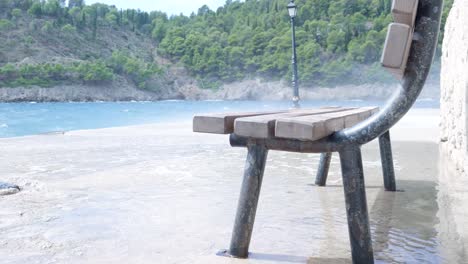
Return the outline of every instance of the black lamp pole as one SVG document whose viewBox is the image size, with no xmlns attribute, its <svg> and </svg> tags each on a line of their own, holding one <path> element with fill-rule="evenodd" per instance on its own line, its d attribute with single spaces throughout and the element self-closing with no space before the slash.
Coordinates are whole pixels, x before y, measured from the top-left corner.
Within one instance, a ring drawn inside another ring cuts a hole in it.
<svg viewBox="0 0 468 264">
<path fill-rule="evenodd" d="M 300 101 L 299 92 L 298 80 L 297 65 L 296 47 L 295 34 L 295 19 L 297 12 L 297 7 L 294 2 L 295 1 L 291 0 L 287 7 L 291 20 L 292 34 L 292 63 L 293 71 L 292 76 L 293 98 L 292 98 L 294 105 L 295 108 L 299 108 L 299 99 Z"/>
</svg>

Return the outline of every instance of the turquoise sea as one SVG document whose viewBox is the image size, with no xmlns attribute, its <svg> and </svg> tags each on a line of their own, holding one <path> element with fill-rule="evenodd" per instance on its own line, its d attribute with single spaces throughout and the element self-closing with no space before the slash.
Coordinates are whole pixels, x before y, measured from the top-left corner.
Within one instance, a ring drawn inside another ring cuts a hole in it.
<svg viewBox="0 0 468 264">
<path fill-rule="evenodd" d="M 264 110 L 287 109 L 293 105 L 288 101 L 173 101 L 146 102 L 101 102 L 79 103 L 0 103 L 0 137 L 12 137 L 64 131 L 122 126 L 145 124 L 151 123 L 189 121 L 195 113 L 202 113 L 240 111 L 259 111 Z M 332 106 L 381 106 L 384 101 L 371 101 L 352 100 L 348 101 L 302 101 L 300 106 L 304 107 Z M 419 100 L 414 107 L 425 108 L 438 108 L 439 100 Z"/>
</svg>

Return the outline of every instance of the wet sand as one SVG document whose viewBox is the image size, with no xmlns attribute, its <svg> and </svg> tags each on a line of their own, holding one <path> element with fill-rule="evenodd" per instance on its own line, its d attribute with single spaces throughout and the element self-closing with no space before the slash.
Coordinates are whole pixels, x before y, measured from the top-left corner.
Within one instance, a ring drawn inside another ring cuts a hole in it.
<svg viewBox="0 0 468 264">
<path fill-rule="evenodd" d="M 216 256 L 216 251 L 228 247 L 241 183 L 246 149 L 229 147 L 227 136 L 198 134 L 191 133 L 191 123 L 176 123 L 68 132 L 64 134 L 31 136 L 18 138 L 0 139 L 0 154 L 1 180 L 20 185 L 24 189 L 18 194 L 0 197 L 0 263 L 350 263 L 350 251 L 341 178 L 337 154 L 333 157 L 328 183 L 326 188 L 313 186 L 319 155 L 276 152 L 269 153 L 251 246 L 251 257 L 247 260 L 237 260 Z M 375 255 L 379 263 L 440 263 L 453 258 L 445 254 L 458 254 L 457 244 L 440 243 L 440 232 L 437 195 L 438 153 L 437 136 L 438 110 L 418 109 L 413 111 L 392 130 L 397 187 L 403 192 L 384 192 L 378 145 L 374 142 L 362 148 Z"/>
</svg>

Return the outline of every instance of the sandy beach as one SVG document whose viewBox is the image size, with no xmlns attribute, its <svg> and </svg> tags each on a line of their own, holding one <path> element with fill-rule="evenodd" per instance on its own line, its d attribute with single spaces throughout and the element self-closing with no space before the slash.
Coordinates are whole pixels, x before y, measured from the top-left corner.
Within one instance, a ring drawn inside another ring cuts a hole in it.
<svg viewBox="0 0 468 264">
<path fill-rule="evenodd" d="M 23 189 L 18 194 L 0 197 L 0 263 L 350 263 L 350 251 L 340 170 L 337 154 L 333 157 L 328 184 L 326 188 L 313 186 L 319 155 L 270 151 L 268 159 L 251 246 L 251 257 L 247 260 L 239 260 L 216 256 L 216 251 L 228 247 L 241 183 L 246 149 L 230 147 L 226 136 L 191 133 L 191 122 L 176 123 L 77 131 L 55 134 L 0 139 L 0 165 L 2 172 L 0 180 L 20 185 Z M 384 191 L 378 146 L 375 141 L 363 147 L 364 166 L 375 256 L 378 263 L 441 263 L 455 258 L 457 244 L 441 244 L 437 197 L 438 151 L 438 109 L 414 109 L 392 131 L 397 187 L 401 192 L 392 193 Z"/>
</svg>

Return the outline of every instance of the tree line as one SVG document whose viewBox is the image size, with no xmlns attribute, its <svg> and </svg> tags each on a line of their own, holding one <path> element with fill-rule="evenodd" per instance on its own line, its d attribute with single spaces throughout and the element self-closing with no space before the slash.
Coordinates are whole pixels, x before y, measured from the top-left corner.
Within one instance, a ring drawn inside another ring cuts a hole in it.
<svg viewBox="0 0 468 264">
<path fill-rule="evenodd" d="M 99 32 L 112 30 L 129 30 L 152 39 L 157 47 L 157 54 L 183 65 L 195 77 L 214 86 L 221 83 L 259 77 L 269 80 L 289 78 L 291 59 L 291 35 L 290 22 L 286 7 L 288 0 L 253 0 L 237 1 L 227 0 L 223 6 L 213 11 L 205 5 L 189 16 L 181 15 L 169 16 L 161 11 L 146 12 L 136 9 L 120 9 L 114 6 L 99 4 L 86 5 L 84 0 L 34 0 L 0 0 L 0 31 L 14 28 L 19 17 L 26 16 L 39 20 L 46 20 L 40 29 L 59 28 L 63 32 L 70 32 L 76 34 L 91 32 L 90 38 L 95 40 Z M 311 86 L 350 83 L 383 82 L 390 78 L 380 70 L 379 60 L 388 25 L 393 20 L 390 14 L 391 0 L 297 0 L 298 12 L 296 20 L 296 34 L 299 75 L 302 84 Z M 126 73 L 124 68 L 112 66 L 111 60 L 104 61 L 100 58 L 90 58 L 98 71 L 102 67 L 110 70 L 110 74 L 127 74 L 141 87 L 152 74 L 157 74 L 161 70 L 152 62 L 135 62 L 134 67 L 139 68 L 131 73 Z M 6 76 L 20 76 L 22 71 L 19 67 L 16 74 L 11 74 L 11 65 L 7 74 L 0 72 L 0 80 Z M 453 0 L 446 0 L 443 25 L 449 9 Z M 74 68 L 69 71 L 80 72 Z"/>
<path fill-rule="evenodd" d="M 114 52 L 110 58 L 106 59 L 99 59 L 87 61 L 82 61 L 64 64 L 56 63 L 22 64 L 18 65 L 8 63 L 0 67 L 0 87 L 21 87 L 35 85 L 43 87 L 48 87 L 60 84 L 73 84 L 77 83 L 94 84 L 100 84 L 111 81 L 115 78 L 116 75 L 121 75 L 126 77 L 136 85 L 139 89 L 151 89 L 148 85 L 149 80 L 156 75 L 162 75 L 162 69 L 153 63 L 148 63 L 134 57 L 130 56 L 124 52 Z"/>
</svg>

